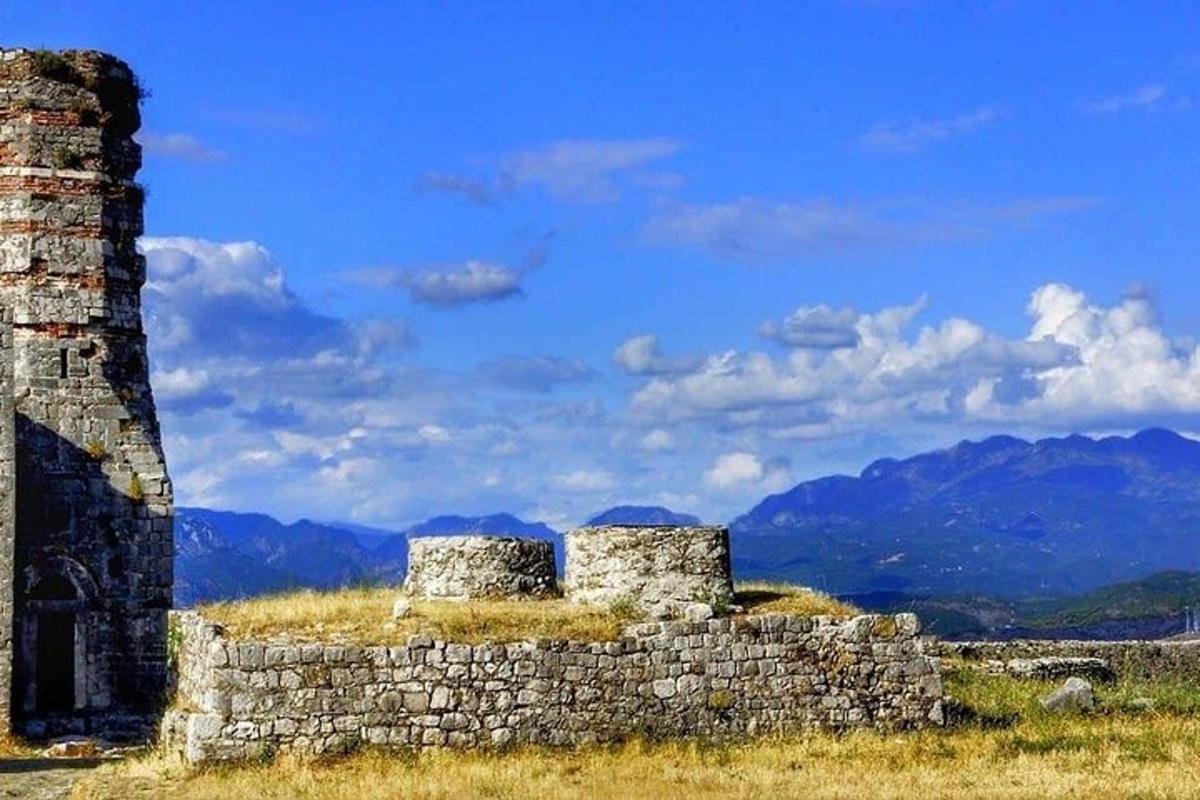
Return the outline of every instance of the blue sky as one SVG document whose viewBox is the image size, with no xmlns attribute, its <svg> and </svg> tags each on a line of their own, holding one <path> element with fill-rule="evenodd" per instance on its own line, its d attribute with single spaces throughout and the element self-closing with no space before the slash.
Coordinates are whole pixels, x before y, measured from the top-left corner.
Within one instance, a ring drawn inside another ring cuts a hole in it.
<svg viewBox="0 0 1200 800">
<path fill-rule="evenodd" d="M 439 512 L 479 513 L 503 509 L 565 525 L 615 502 L 662 503 L 719 521 L 802 479 L 998 431 L 1030 436 L 1125 431 L 1153 423 L 1200 431 L 1200 226 L 1196 226 L 1200 173 L 1200 11 L 1194 3 L 868 2 L 611 4 L 607 3 L 0 3 L 5 45 L 104 48 L 130 61 L 152 93 L 144 108 L 148 333 L 169 460 L 181 502 L 395 526 Z"/>
</svg>

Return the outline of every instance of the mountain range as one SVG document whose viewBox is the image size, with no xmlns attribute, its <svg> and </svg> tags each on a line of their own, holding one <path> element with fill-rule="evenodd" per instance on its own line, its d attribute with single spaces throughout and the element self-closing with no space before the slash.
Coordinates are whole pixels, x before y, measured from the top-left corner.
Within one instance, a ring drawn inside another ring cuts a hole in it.
<svg viewBox="0 0 1200 800">
<path fill-rule="evenodd" d="M 743 577 L 783 578 L 838 593 L 892 591 L 934 595 L 981 593 L 1003 597 L 1074 593 L 1171 569 L 1200 570 L 1200 443 L 1159 428 L 1127 437 L 1090 438 L 1074 436 L 1029 442 L 1002 435 L 900 460 L 884 459 L 867 466 L 859 476 L 833 476 L 807 482 L 766 499 L 731 523 L 736 571 Z"/>
<path fill-rule="evenodd" d="M 243 597 L 297 587 L 328 588 L 353 584 L 402 582 L 407 566 L 409 536 L 439 536 L 476 533 L 530 537 L 554 542 L 557 565 L 562 572 L 564 551 L 561 533 L 541 522 L 527 522 L 507 513 L 471 517 L 451 515 L 433 517 L 399 532 L 344 523 L 321 523 L 303 520 L 287 525 L 265 514 L 222 511 L 182 506 L 175 511 L 176 566 L 175 599 L 179 607 L 214 600 Z M 698 524 L 698 518 L 656 506 L 619 506 L 597 514 L 587 524 Z"/>
<path fill-rule="evenodd" d="M 590 518 L 585 524 L 590 526 L 607 525 L 687 525 L 692 526 L 701 524 L 700 518 L 690 514 L 679 513 L 661 506 L 645 506 L 623 505 L 611 508 Z"/>
<path fill-rule="evenodd" d="M 506 513 L 479 517 L 437 516 L 399 532 L 333 523 L 320 523 L 304 520 L 287 525 L 267 515 L 180 507 L 175 514 L 176 563 L 175 600 L 177 607 L 215 600 L 244 597 L 298 587 L 327 588 L 357 584 L 402 582 L 407 568 L 408 539 L 409 535 L 449 535 L 459 533 L 492 533 L 547 539 L 556 542 L 556 554 L 561 560 L 561 534 L 541 523 L 528 523 Z"/>
<path fill-rule="evenodd" d="M 1049 605 L 1111 584 L 1136 582 L 1166 570 L 1200 571 L 1200 442 L 1158 428 L 1127 437 L 1067 437 L 1028 441 L 1001 435 L 907 458 L 877 460 L 856 476 L 836 475 L 809 481 L 767 498 L 730 523 L 735 576 L 789 580 L 853 598 L 867 607 L 918 607 L 950 628 L 1020 629 L 1054 612 Z M 325 587 L 368 582 L 400 583 L 406 567 L 408 536 L 477 532 L 531 536 L 555 541 L 561 569 L 561 534 L 546 525 L 503 514 L 475 517 L 439 516 L 397 532 L 308 519 L 287 525 L 265 515 L 183 508 L 177 509 L 177 603 L 181 605 L 302 586 Z M 593 516 L 587 524 L 697 524 L 697 517 L 654 506 L 618 506 Z"/>
</svg>

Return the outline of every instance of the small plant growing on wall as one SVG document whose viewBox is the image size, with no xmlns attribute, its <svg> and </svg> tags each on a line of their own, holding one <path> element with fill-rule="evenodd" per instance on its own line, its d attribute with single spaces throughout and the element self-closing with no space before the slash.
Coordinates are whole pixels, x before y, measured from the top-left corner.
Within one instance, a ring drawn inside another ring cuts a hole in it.
<svg viewBox="0 0 1200 800">
<path fill-rule="evenodd" d="M 727 616 L 732 610 L 732 598 L 727 594 L 720 592 L 694 592 L 691 597 L 692 602 L 706 604 L 710 606 L 716 616 Z"/>
<path fill-rule="evenodd" d="M 83 159 L 77 152 L 68 147 L 63 146 L 55 149 L 52 157 L 53 165 L 59 169 L 77 169 L 83 166 Z"/>
<path fill-rule="evenodd" d="M 37 75 L 56 81 L 68 83 L 75 83 L 79 82 L 79 76 L 73 64 L 60 54 L 50 50 L 39 49 L 32 52 L 34 70 Z"/>
<path fill-rule="evenodd" d="M 631 620 L 638 616 L 638 606 L 636 601 L 632 596 L 626 595 L 622 595 L 612 601 L 609 607 L 609 613 L 615 618 L 620 621 L 626 621 Z"/>
<path fill-rule="evenodd" d="M 180 654 L 184 645 L 183 636 L 183 632 L 177 621 L 173 619 L 169 619 L 168 623 L 167 638 L 167 648 L 168 662 L 173 673 L 177 670 Z"/>
<path fill-rule="evenodd" d="M 96 461 L 103 461 L 108 455 L 105 445 L 101 440 L 92 438 L 85 443 L 84 449 L 89 457 Z"/>
<path fill-rule="evenodd" d="M 127 494 L 130 500 L 136 503 L 140 503 L 144 501 L 145 495 L 143 486 L 138 473 L 133 473 Z"/>
<path fill-rule="evenodd" d="M 707 706 L 715 711 L 727 711 L 733 708 L 737 700 L 737 696 L 732 691 L 725 689 L 719 689 L 709 693 L 707 700 Z"/>
<path fill-rule="evenodd" d="M 71 99 L 68 105 L 69 110 L 77 114 L 82 124 L 91 126 L 99 123 L 100 119 L 100 115 L 82 95 Z"/>
</svg>

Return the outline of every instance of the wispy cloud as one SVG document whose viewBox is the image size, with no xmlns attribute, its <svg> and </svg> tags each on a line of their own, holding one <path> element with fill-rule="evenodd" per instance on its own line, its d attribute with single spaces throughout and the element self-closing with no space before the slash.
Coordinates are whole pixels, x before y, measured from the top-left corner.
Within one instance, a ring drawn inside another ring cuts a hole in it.
<svg viewBox="0 0 1200 800">
<path fill-rule="evenodd" d="M 1091 195 L 1062 195 L 1058 196 L 1021 198 L 996 205 L 980 211 L 979 215 L 985 220 L 994 222 L 1021 225 L 1032 223 L 1043 218 L 1091 210 L 1104 204 L 1103 198 Z"/>
<path fill-rule="evenodd" d="M 623 179 L 646 180 L 636 172 L 681 150 L 681 144 L 672 138 L 654 138 L 619 140 L 598 140 L 594 139 L 564 140 L 507 155 L 501 159 L 501 171 L 516 186 L 534 185 L 543 187 L 555 197 L 572 202 L 593 203 L 613 202 L 621 197 Z"/>
<path fill-rule="evenodd" d="M 418 181 L 419 189 L 455 194 L 478 204 L 493 205 L 505 199 L 515 191 L 525 187 L 539 187 L 560 201 L 585 204 L 615 203 L 630 188 L 662 193 L 674 191 L 684 185 L 686 179 L 677 172 L 658 168 L 657 164 L 678 152 L 682 146 L 677 140 L 664 137 L 635 139 L 576 139 L 562 140 L 505 154 L 496 161 L 494 176 L 481 178 L 441 171 L 428 171 Z"/>
<path fill-rule="evenodd" d="M 597 492 L 609 490 L 614 486 L 614 478 L 610 473 L 604 470 L 592 470 L 583 469 L 556 475 L 554 481 L 560 488 L 570 491 L 585 492 Z"/>
<path fill-rule="evenodd" d="M 739 261 L 773 260 L 798 255 L 826 255 L 832 253 L 862 250 L 905 237 L 905 232 L 893 224 L 874 216 L 862 207 L 818 199 L 789 203 L 750 198 L 742 198 L 731 202 L 686 205 L 658 213 L 645 227 L 644 233 L 649 240 L 700 247 L 728 260 Z"/>
<path fill-rule="evenodd" d="M 1128 92 L 1099 99 L 1081 102 L 1080 106 L 1085 112 L 1099 114 L 1115 113 L 1126 110 L 1153 107 L 1165 98 L 1167 93 L 1163 86 L 1155 84 L 1148 84 Z"/>
<path fill-rule="evenodd" d="M 592 369 L 580 360 L 545 355 L 524 356 L 513 355 L 480 364 L 479 373 L 493 384 L 508 389 L 525 392 L 534 392 L 544 394 L 563 384 L 574 384 L 593 379 Z"/>
<path fill-rule="evenodd" d="M 949 119 L 937 120 L 922 120 L 914 119 L 901 122 L 885 122 L 876 125 L 859 137 L 859 144 L 868 151 L 888 153 L 907 154 L 917 152 L 932 144 L 984 128 L 1004 118 L 1008 113 L 999 107 L 984 107 Z"/>
<path fill-rule="evenodd" d="M 418 182 L 418 189 L 454 194 L 481 205 L 494 205 L 511 192 L 512 187 L 511 182 L 500 178 L 488 181 L 442 172 L 432 171 L 423 175 Z"/>
<path fill-rule="evenodd" d="M 764 262 L 855 254 L 882 248 L 912 246 L 942 241 L 960 241 L 988 235 L 1002 229 L 1027 226 L 1039 220 L 1085 210 L 1098 204 L 1100 199 L 1086 196 L 1047 196 L 987 204 L 972 202 L 939 202 L 920 199 L 870 204 L 841 202 L 819 197 L 785 203 L 750 197 L 724 202 L 669 206 L 651 218 L 642 230 L 646 241 L 698 247 L 726 260 L 745 263 Z"/>
<path fill-rule="evenodd" d="M 482 363 L 478 369 L 481 375 L 497 386 L 519 391 L 539 393 L 548 393 L 561 384 L 586 382 L 592 379 L 593 371 L 580 360 L 548 356 L 511 356 Z"/>
<path fill-rule="evenodd" d="M 352 279 L 361 284 L 384 288 L 400 288 L 405 290 L 413 302 L 442 307 L 453 307 L 472 303 L 493 302 L 521 295 L 522 270 L 481 261 L 472 260 L 459 264 L 421 269 L 376 268 L 352 272 Z"/>
<path fill-rule="evenodd" d="M 224 151 L 209 146 L 193 135 L 182 133 L 165 133 L 161 134 L 149 131 L 141 131 L 135 138 L 142 146 L 145 152 L 152 155 L 200 163 L 214 163 L 226 160 L 228 156 Z"/>
</svg>

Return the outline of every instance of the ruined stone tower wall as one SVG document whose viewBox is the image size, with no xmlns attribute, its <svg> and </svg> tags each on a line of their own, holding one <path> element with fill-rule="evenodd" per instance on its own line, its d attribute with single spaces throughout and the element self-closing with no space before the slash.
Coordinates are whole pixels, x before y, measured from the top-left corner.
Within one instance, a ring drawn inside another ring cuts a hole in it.
<svg viewBox="0 0 1200 800">
<path fill-rule="evenodd" d="M 0 305 L 0 732 L 11 728 L 11 698 L 13 655 L 13 601 L 14 584 L 13 577 L 15 537 L 15 417 L 13 408 L 12 377 L 12 328 L 7 309 Z"/>
<path fill-rule="evenodd" d="M 12 310 L 15 399 L 17 418 L 17 509 L 16 513 L 13 708 L 18 725 L 31 734 L 110 729 L 115 719 L 149 711 L 159 702 L 166 677 L 166 617 L 172 586 L 171 496 L 150 388 L 139 302 L 146 267 L 134 244 L 142 231 L 143 190 L 133 181 L 141 161 L 140 147 L 131 139 L 140 124 L 138 86 L 130 69 L 117 59 L 97 52 L 0 51 L 0 304 Z M 69 656 L 70 671 L 48 665 Z"/>
</svg>

